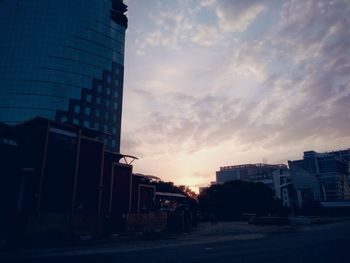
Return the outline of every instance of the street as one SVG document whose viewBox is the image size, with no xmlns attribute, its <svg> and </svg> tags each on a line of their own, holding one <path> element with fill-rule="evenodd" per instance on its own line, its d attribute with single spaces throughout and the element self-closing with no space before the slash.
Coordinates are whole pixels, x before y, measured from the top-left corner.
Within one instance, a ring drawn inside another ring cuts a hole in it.
<svg viewBox="0 0 350 263">
<path fill-rule="evenodd" d="M 348 249 L 350 242 L 350 222 L 346 221 L 327 225 L 317 226 L 307 228 L 291 233 L 275 233 L 263 236 L 259 235 L 247 235 L 247 238 L 227 237 L 223 239 L 217 235 L 205 240 L 191 240 L 186 242 L 181 240 L 169 241 L 165 240 L 149 241 L 144 241 L 130 245 L 125 246 L 121 245 L 68 249 L 61 249 L 45 251 L 36 251 L 24 253 L 8 253 L 0 254 L 0 262 L 7 262 L 87 262 L 160 262 L 164 263 L 181 262 L 199 262 L 203 263 L 208 262 L 350 262 L 350 254 Z"/>
</svg>

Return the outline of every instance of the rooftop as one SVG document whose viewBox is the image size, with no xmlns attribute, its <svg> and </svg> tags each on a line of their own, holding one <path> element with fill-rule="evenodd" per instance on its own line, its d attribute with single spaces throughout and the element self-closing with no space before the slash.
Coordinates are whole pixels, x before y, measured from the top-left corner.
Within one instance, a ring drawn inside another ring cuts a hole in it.
<svg viewBox="0 0 350 263">
<path fill-rule="evenodd" d="M 239 169 L 254 168 L 267 168 L 282 169 L 286 169 L 288 168 L 287 165 L 283 164 L 271 164 L 261 163 L 257 163 L 255 164 L 243 164 L 230 166 L 226 166 L 220 167 L 220 171 L 231 170 Z"/>
</svg>

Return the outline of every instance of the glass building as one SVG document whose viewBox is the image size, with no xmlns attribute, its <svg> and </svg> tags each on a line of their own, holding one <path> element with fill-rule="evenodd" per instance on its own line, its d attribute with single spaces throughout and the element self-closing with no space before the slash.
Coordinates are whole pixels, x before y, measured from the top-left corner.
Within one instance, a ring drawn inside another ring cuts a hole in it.
<svg viewBox="0 0 350 263">
<path fill-rule="evenodd" d="M 106 133 L 106 144 L 108 149 L 119 152 L 120 148 L 120 140 L 122 105 L 123 89 L 125 31 L 127 27 L 127 19 L 124 13 L 128 10 L 121 0 L 0 0 L 0 122 L 12 125 L 31 119 L 38 116 L 61 122 L 66 122 L 98 130 Z"/>
<path fill-rule="evenodd" d="M 349 171 L 350 149 L 344 150 L 320 153 L 313 151 L 308 151 L 304 152 L 303 159 L 299 160 L 289 161 L 289 166 L 290 168 L 294 186 L 297 196 L 299 206 L 301 207 L 305 201 L 315 200 L 318 201 L 337 201 L 350 200 L 350 178 Z"/>
</svg>

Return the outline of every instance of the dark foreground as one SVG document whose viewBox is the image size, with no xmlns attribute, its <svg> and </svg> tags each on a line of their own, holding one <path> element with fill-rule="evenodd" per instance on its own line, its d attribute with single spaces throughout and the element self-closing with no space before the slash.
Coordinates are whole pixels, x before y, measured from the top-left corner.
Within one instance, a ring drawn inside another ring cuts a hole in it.
<svg viewBox="0 0 350 263">
<path fill-rule="evenodd" d="M 288 233 L 272 234 L 264 236 L 258 236 L 251 235 L 251 238 L 238 238 L 233 236 L 224 239 L 217 235 L 205 240 L 192 240 L 152 241 L 145 241 L 126 246 L 118 245 L 108 245 L 96 247 L 52 250 L 48 251 L 38 251 L 13 254 L 15 253 L 0 254 L 0 262 L 62 262 L 66 263 L 71 262 L 158 262 L 166 263 L 177 262 L 292 262 L 350 262 L 350 222 L 341 222 L 328 225 L 318 226 L 311 228 L 305 228 L 293 233 Z"/>
</svg>

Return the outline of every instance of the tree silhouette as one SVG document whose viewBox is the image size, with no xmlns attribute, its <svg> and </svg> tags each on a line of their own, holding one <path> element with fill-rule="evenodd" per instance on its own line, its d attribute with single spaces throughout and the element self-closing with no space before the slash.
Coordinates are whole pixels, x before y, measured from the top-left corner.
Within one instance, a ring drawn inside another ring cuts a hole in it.
<svg viewBox="0 0 350 263">
<path fill-rule="evenodd" d="M 239 181 L 231 181 L 220 185 L 213 185 L 201 193 L 198 199 L 200 208 L 203 213 L 216 215 L 219 219 L 237 219 L 244 213 L 253 213 L 258 215 L 275 214 L 279 214 L 283 212 L 284 208 L 279 200 L 274 197 L 274 193 L 272 189 L 262 183 L 258 183 Z"/>
</svg>

